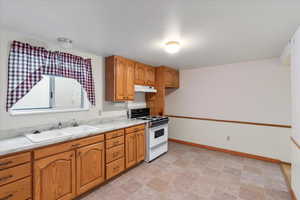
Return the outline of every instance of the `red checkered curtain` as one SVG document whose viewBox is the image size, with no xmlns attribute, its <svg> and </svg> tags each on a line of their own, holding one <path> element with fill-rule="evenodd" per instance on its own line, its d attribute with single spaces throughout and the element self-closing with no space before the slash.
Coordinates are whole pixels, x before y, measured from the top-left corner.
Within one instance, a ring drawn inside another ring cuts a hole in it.
<svg viewBox="0 0 300 200">
<path fill-rule="evenodd" d="M 85 59 L 81 57 L 66 53 L 56 51 L 54 52 L 48 51 L 42 47 L 34 47 L 28 44 L 15 41 L 13 41 L 11 45 L 8 64 L 8 77 L 7 100 L 6 107 L 7 111 L 17 102 L 22 98 L 42 79 L 42 75 L 49 75 L 58 76 L 75 79 L 83 86 L 92 105 L 95 105 L 95 93 L 92 72 L 91 59 Z"/>
</svg>

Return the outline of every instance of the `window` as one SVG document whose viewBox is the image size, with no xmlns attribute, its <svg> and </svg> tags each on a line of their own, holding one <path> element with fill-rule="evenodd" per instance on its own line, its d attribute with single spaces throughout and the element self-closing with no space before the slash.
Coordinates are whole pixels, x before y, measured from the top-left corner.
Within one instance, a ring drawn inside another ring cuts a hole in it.
<svg viewBox="0 0 300 200">
<path fill-rule="evenodd" d="M 86 92 L 78 81 L 74 79 L 62 77 L 44 75 L 41 81 L 40 81 L 21 99 L 13 106 L 11 110 L 13 114 L 25 113 L 44 112 L 60 111 L 77 110 L 85 110 L 89 108 L 89 101 Z"/>
</svg>

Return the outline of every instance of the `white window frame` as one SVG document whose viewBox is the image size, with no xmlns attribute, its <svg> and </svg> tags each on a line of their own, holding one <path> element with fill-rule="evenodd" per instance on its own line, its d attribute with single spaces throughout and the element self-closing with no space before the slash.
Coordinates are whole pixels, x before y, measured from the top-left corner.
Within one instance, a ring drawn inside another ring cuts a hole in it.
<svg viewBox="0 0 300 200">
<path fill-rule="evenodd" d="M 88 111 L 90 108 L 90 103 L 87 99 L 87 102 L 85 102 L 84 94 L 84 90 L 82 86 L 81 87 L 81 103 L 80 108 L 60 109 L 56 109 L 54 108 L 55 104 L 55 77 L 57 76 L 49 76 L 49 107 L 41 108 L 34 108 L 14 109 L 10 109 L 10 115 L 26 115 L 35 114 L 52 113 L 69 112 L 73 112 L 78 111 L 76 112 L 84 111 Z"/>
</svg>

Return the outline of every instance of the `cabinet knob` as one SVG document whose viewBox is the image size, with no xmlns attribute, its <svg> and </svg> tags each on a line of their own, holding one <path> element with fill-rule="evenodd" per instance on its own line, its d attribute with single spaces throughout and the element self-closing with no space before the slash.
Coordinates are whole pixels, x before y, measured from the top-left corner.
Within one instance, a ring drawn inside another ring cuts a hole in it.
<svg viewBox="0 0 300 200">
<path fill-rule="evenodd" d="M 10 194 L 0 199 L 1 200 L 7 200 L 12 198 L 13 196 L 13 194 Z"/>
<path fill-rule="evenodd" d="M 0 163 L 0 167 L 3 166 L 4 166 L 14 163 L 11 161 L 6 161 L 8 162 L 4 162 Z"/>
</svg>

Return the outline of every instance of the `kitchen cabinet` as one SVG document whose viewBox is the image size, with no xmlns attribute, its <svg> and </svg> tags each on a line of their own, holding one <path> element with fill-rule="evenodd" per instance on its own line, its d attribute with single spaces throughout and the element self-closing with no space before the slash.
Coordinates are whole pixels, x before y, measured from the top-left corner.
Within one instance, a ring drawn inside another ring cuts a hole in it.
<svg viewBox="0 0 300 200">
<path fill-rule="evenodd" d="M 105 149 L 104 142 L 102 142 L 83 147 L 78 149 L 76 153 L 77 157 L 76 158 L 76 169 L 77 167 L 76 176 L 77 183 L 76 187 L 77 195 L 79 195 L 91 189 L 96 186 L 105 181 Z"/>
<path fill-rule="evenodd" d="M 30 152 L 26 152 L 0 158 L 0 199 L 11 200 L 16 200 L 21 199 L 28 200 L 32 198 L 32 171 L 31 154 Z"/>
<path fill-rule="evenodd" d="M 5 156 L 0 156 L 0 199 L 9 199 L 16 200 L 20 199 L 29 200 L 33 198 L 35 200 L 71 200 L 125 171 L 125 166 L 132 166 L 144 160 L 145 146 L 145 140 L 144 135 L 145 125 L 142 124 L 101 134 L 95 135 L 38 148 L 28 152 L 21 153 Z"/>
<path fill-rule="evenodd" d="M 147 83 L 145 82 L 146 76 L 146 66 L 144 64 L 137 62 L 135 64 L 135 84 L 138 85 L 144 85 Z"/>
<path fill-rule="evenodd" d="M 113 131 L 105 134 L 106 138 L 106 178 L 109 179 L 119 174 L 124 171 L 125 167 L 125 160 L 124 153 L 125 155 L 124 136 L 124 129 L 120 129 L 122 130 Z"/>
<path fill-rule="evenodd" d="M 111 56 L 106 58 L 106 70 L 105 74 L 106 80 L 106 100 L 109 101 L 125 101 L 134 100 L 134 96 L 135 94 L 134 90 L 135 72 L 135 62 L 132 61 L 128 59 L 118 56 Z"/>
<path fill-rule="evenodd" d="M 125 140 L 126 148 L 125 146 L 126 153 L 125 151 L 126 159 L 126 164 L 125 162 L 126 168 L 128 168 L 134 166 L 137 162 L 137 154 L 136 149 L 137 151 L 136 142 L 136 133 L 134 132 L 126 135 Z"/>
<path fill-rule="evenodd" d="M 145 158 L 145 131 L 138 131 L 140 132 L 136 132 L 136 144 L 137 148 L 136 152 L 137 156 L 137 162 L 143 161 Z"/>
<path fill-rule="evenodd" d="M 138 85 L 154 86 L 155 84 L 155 68 L 149 65 L 144 64 L 137 62 L 136 61 L 135 68 L 135 84 Z"/>
<path fill-rule="evenodd" d="M 126 129 L 125 132 L 126 132 L 125 141 L 125 148 L 126 162 L 125 164 L 126 168 L 129 168 L 140 162 L 140 161 L 144 160 L 145 156 L 145 127 L 144 125 L 142 126 L 138 126 Z M 142 127 L 142 131 L 141 129 Z"/>
<path fill-rule="evenodd" d="M 145 85 L 151 86 L 155 86 L 155 68 L 151 66 L 147 66 L 145 72 Z"/>
<path fill-rule="evenodd" d="M 35 161 L 34 166 L 34 183 L 35 185 L 34 190 L 34 194 L 35 200 L 68 200 L 74 198 L 76 194 L 75 191 L 76 187 L 75 186 L 76 173 L 75 172 L 75 151 L 70 151 L 58 154 Z"/>
<path fill-rule="evenodd" d="M 165 87 L 168 88 L 179 88 L 179 71 L 172 68 L 167 67 L 163 67 L 163 71 L 162 72 L 165 79 L 164 82 Z"/>
</svg>

